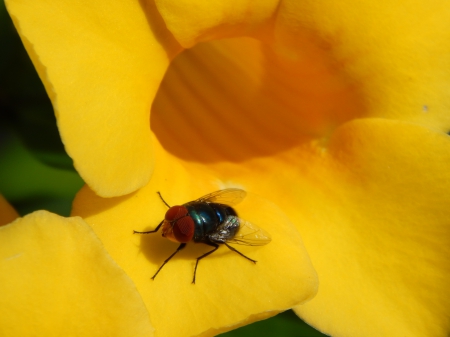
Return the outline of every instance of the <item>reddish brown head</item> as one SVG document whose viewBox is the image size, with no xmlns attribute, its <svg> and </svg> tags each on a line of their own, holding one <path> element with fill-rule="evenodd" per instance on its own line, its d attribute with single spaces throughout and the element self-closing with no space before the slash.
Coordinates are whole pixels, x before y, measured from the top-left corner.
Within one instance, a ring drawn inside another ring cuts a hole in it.
<svg viewBox="0 0 450 337">
<path fill-rule="evenodd" d="M 195 229 L 195 225 L 193 220 L 189 214 L 187 209 L 183 206 L 173 206 L 167 211 L 165 215 L 165 219 L 162 230 L 162 235 L 168 239 L 174 242 L 181 243 L 186 243 L 192 240 L 194 233 Z"/>
</svg>

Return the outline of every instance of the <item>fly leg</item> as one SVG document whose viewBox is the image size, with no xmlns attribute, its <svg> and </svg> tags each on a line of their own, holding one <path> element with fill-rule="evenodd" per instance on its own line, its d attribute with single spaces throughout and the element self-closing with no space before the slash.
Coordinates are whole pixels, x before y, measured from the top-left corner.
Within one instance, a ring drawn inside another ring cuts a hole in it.
<svg viewBox="0 0 450 337">
<path fill-rule="evenodd" d="M 156 228 L 155 230 L 149 231 L 139 232 L 141 231 L 135 231 L 134 229 L 133 234 L 147 234 L 154 233 L 158 231 L 162 225 L 164 221 L 163 219 Z"/>
<path fill-rule="evenodd" d="M 197 258 L 196 264 L 195 266 L 193 279 L 192 283 L 195 284 L 196 274 L 197 267 L 200 259 L 201 259 L 209 255 L 215 251 L 219 248 L 219 245 L 215 243 L 209 242 L 202 242 L 204 243 L 213 247 L 214 247 L 214 249 L 208 252 Z"/>
<path fill-rule="evenodd" d="M 154 233 L 158 231 L 162 225 L 164 221 L 163 219 L 156 228 L 155 230 L 149 231 L 139 232 L 141 231 L 133 231 L 133 234 L 147 234 Z M 160 198 L 167 207 L 170 208 L 170 207 L 165 201 L 162 196 L 160 192 L 158 190 L 157 194 L 158 194 Z"/>
<path fill-rule="evenodd" d="M 254 263 L 258 262 L 257 261 L 250 258 L 246 256 L 234 248 L 230 246 L 226 243 L 224 243 L 229 249 L 237 253 L 243 257 Z"/>
<path fill-rule="evenodd" d="M 154 280 L 154 279 L 166 263 L 177 253 L 186 246 L 186 243 L 181 243 L 175 252 L 167 258 L 154 275 L 151 279 Z"/>
</svg>

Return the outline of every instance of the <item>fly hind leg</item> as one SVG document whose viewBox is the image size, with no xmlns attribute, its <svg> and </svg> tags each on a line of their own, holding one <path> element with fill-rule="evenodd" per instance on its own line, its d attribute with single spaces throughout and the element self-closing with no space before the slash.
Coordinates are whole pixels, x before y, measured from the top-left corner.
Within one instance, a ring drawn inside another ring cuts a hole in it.
<svg viewBox="0 0 450 337">
<path fill-rule="evenodd" d="M 258 262 L 257 261 L 250 258 L 245 255 L 234 248 L 230 246 L 226 243 L 224 243 L 229 249 L 237 253 L 248 260 L 254 263 Z"/>
</svg>

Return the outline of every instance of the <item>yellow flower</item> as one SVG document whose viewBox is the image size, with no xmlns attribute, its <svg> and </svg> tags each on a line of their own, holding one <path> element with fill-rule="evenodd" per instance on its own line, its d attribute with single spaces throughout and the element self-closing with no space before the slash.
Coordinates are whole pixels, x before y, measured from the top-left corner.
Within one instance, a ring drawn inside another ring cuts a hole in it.
<svg viewBox="0 0 450 337">
<path fill-rule="evenodd" d="M 290 223 L 297 225 L 320 280 L 320 288 L 314 300 L 294 308 L 301 317 L 319 329 L 335 336 L 446 336 L 450 328 L 448 317 L 450 272 L 447 261 L 449 250 L 449 138 L 450 119 L 448 112 L 450 9 L 443 0 L 393 4 L 387 1 L 356 1 L 322 2 L 294 1 L 219 1 L 93 2 L 29 1 L 8 0 L 8 7 L 54 104 L 61 136 L 76 167 L 92 190 L 84 188 L 75 201 L 73 214 L 82 216 L 90 224 L 112 256 L 134 281 L 147 305 L 152 323 L 160 336 L 211 335 L 268 316 L 311 298 L 315 294 L 316 279 L 303 245 Z M 245 249 L 245 254 L 259 261 L 256 266 L 224 249 L 201 261 L 195 286 L 189 284 L 195 258 L 204 252 L 197 245 L 171 260 L 153 282 L 149 279 L 159 265 L 177 247 L 156 235 L 141 237 L 131 235 L 132 230 L 154 229 L 166 209 L 155 193 L 160 190 L 169 205 L 183 203 L 219 188 L 239 186 L 250 192 L 248 200 L 237 208 L 241 215 L 271 233 L 274 241 L 265 247 Z"/>
</svg>

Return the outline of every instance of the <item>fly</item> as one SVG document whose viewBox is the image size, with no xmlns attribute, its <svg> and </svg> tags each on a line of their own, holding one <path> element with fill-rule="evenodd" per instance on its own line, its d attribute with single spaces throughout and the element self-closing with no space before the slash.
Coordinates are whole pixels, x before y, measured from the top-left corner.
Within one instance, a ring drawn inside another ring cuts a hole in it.
<svg viewBox="0 0 450 337">
<path fill-rule="evenodd" d="M 200 260 L 216 251 L 222 243 L 232 251 L 240 255 L 251 262 L 256 263 L 257 261 L 253 260 L 229 245 L 228 243 L 252 246 L 261 246 L 269 243 L 271 240 L 270 236 L 264 231 L 251 223 L 238 217 L 237 213 L 231 206 L 235 205 L 242 201 L 246 195 L 245 190 L 234 188 L 229 188 L 208 194 L 200 198 L 182 205 L 172 206 L 168 205 L 159 192 L 157 192 L 164 204 L 169 208 L 164 218 L 154 230 L 141 232 L 135 230 L 133 234 L 147 234 L 156 233 L 162 226 L 162 236 L 174 242 L 180 243 L 176 251 L 167 258 L 152 277 L 153 280 L 169 260 L 190 242 L 201 243 L 214 247 L 215 248 L 197 258 L 195 266 L 193 280 L 195 285 L 197 267 Z"/>
</svg>

